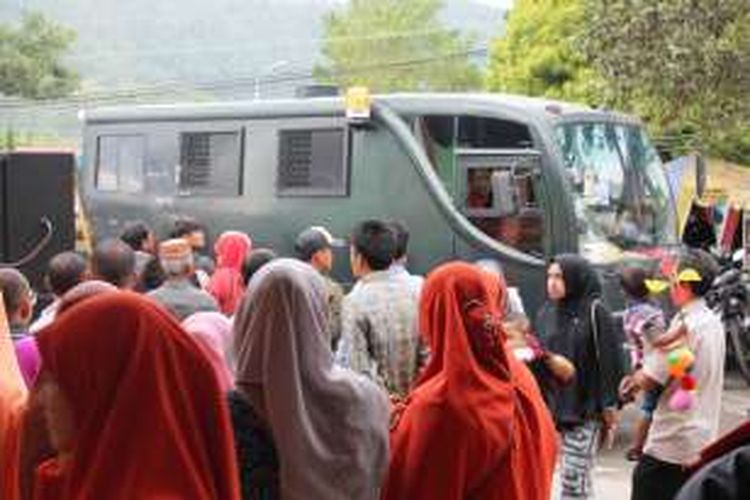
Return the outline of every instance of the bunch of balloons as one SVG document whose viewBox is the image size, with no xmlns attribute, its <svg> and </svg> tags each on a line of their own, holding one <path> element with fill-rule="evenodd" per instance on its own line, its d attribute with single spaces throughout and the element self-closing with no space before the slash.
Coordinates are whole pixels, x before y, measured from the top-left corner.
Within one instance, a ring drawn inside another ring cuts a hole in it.
<svg viewBox="0 0 750 500">
<path fill-rule="evenodd" d="M 691 373 L 695 359 L 693 352 L 688 347 L 684 345 L 671 350 L 667 355 L 668 370 L 670 375 L 679 385 L 670 398 L 668 404 L 669 408 L 674 411 L 686 411 L 692 408 L 695 403 L 696 380 Z"/>
</svg>

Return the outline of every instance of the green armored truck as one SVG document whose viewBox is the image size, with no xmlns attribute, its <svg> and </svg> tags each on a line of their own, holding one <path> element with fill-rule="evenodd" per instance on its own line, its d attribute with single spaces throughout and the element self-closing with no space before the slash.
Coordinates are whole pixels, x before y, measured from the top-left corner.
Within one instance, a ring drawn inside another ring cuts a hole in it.
<svg viewBox="0 0 750 500">
<path fill-rule="evenodd" d="M 296 233 L 312 224 L 326 225 L 337 236 L 346 237 L 355 223 L 370 216 L 403 220 L 411 230 L 410 269 L 421 274 L 444 260 L 494 258 L 501 263 L 510 282 L 519 286 L 527 308 L 534 311 L 544 297 L 544 260 L 558 252 L 579 252 L 607 271 L 625 259 L 646 258 L 657 248 L 676 243 L 674 203 L 658 156 L 642 124 L 631 116 L 567 103 L 500 94 L 417 94 L 373 95 L 368 118 L 349 119 L 344 97 L 104 108 L 84 111 L 84 156 L 80 183 L 94 236 L 116 236 L 126 221 L 142 218 L 158 229 L 178 213 L 194 215 L 215 235 L 226 228 L 248 231 L 258 246 L 270 246 L 282 253 L 290 253 Z M 345 250 L 335 267 L 336 278 L 351 282 Z M 605 285 L 607 299 L 618 308 L 617 286 Z"/>
</svg>

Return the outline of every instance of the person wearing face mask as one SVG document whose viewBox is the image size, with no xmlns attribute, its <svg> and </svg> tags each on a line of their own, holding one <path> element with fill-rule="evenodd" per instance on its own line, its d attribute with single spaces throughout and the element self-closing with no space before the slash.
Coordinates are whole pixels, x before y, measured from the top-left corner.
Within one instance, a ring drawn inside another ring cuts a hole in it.
<svg viewBox="0 0 750 500">
<path fill-rule="evenodd" d="M 429 362 L 406 399 L 396 405 L 391 424 L 391 460 L 382 500 L 420 499 L 443 500 L 475 499 L 482 500 L 549 500 L 558 444 L 554 425 L 531 373 L 505 346 L 505 334 L 501 321 L 507 290 L 499 277 L 468 263 L 454 262 L 440 266 L 429 274 L 423 288 L 419 306 L 421 332 L 432 354 Z"/>
</svg>

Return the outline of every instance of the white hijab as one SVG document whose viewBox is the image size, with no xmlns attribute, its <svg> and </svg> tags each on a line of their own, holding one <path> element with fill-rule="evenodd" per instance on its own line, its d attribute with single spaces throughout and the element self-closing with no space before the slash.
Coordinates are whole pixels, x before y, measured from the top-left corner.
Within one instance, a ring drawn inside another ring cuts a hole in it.
<svg viewBox="0 0 750 500">
<path fill-rule="evenodd" d="M 235 348 L 237 352 L 236 386 L 269 425 L 279 457 L 281 496 L 283 500 L 377 500 L 388 461 L 388 433 L 389 403 L 384 393 L 371 381 L 346 369 L 336 366 L 324 331 L 326 323 L 326 287 L 320 275 L 308 264 L 289 259 L 279 259 L 264 266 L 252 279 L 235 321 Z"/>
</svg>

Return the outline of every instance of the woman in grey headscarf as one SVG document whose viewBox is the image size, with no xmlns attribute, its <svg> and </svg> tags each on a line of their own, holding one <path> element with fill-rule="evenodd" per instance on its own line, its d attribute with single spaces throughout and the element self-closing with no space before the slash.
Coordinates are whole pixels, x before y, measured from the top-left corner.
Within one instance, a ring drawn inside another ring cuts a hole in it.
<svg viewBox="0 0 750 500">
<path fill-rule="evenodd" d="M 389 406 L 386 396 L 373 383 L 361 376 L 335 365 L 326 337 L 326 287 L 320 275 L 308 264 L 288 259 L 280 259 L 263 267 L 252 279 L 235 321 L 235 348 L 237 352 L 236 392 L 230 393 L 230 405 L 235 432 L 244 499 L 377 500 L 388 460 L 388 430 Z"/>
</svg>

